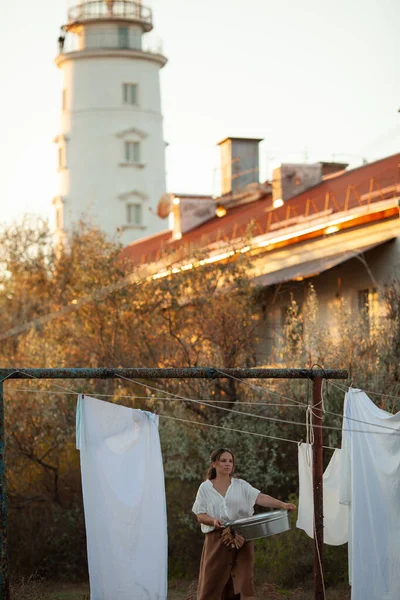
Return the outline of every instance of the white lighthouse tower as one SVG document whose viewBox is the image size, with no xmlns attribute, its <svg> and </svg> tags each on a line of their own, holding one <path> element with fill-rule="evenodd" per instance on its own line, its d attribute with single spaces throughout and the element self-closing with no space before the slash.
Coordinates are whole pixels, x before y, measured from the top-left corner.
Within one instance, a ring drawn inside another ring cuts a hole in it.
<svg viewBox="0 0 400 600">
<path fill-rule="evenodd" d="M 113 239 L 120 239 L 124 244 L 157 232 L 164 227 L 156 212 L 157 203 L 165 191 L 165 146 L 162 121 L 159 72 L 167 62 L 160 49 L 146 45 L 146 34 L 153 29 L 152 11 L 137 0 L 84 0 L 81 4 L 69 10 L 67 24 L 62 27 L 56 64 L 62 70 L 62 111 L 60 132 L 54 140 L 58 151 L 59 190 L 53 201 L 56 212 L 56 236 L 60 242 L 67 236 L 75 222 L 83 219 L 102 229 Z"/>
</svg>

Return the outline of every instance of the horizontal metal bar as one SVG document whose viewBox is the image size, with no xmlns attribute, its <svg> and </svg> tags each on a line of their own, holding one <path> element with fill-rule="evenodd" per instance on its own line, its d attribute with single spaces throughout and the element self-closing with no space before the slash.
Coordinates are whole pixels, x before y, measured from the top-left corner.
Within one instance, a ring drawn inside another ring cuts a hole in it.
<svg viewBox="0 0 400 600">
<path fill-rule="evenodd" d="M 221 379 L 231 377 L 241 379 L 282 379 L 286 378 L 293 379 L 314 379 L 318 377 L 324 379 L 348 379 L 348 374 L 347 370 L 329 369 L 294 369 L 284 368 L 280 369 L 258 368 L 229 368 L 217 369 L 213 367 L 189 367 L 187 368 L 53 368 L 31 368 L 25 369 L 14 368 L 0 369 L 0 381 L 6 379 L 111 379 L 121 377 L 132 379 Z"/>
</svg>

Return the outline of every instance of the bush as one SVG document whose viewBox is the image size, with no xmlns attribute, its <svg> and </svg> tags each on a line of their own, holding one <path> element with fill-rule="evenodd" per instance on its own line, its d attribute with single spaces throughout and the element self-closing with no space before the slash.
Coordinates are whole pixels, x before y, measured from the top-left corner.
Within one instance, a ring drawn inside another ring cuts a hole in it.
<svg viewBox="0 0 400 600">
<path fill-rule="evenodd" d="M 256 583 L 260 585 L 266 582 L 277 584 L 282 587 L 295 588 L 299 585 L 312 581 L 314 561 L 314 541 L 302 530 L 296 528 L 297 513 L 291 513 L 290 517 L 291 523 L 291 530 L 285 533 L 256 541 L 255 576 Z M 334 586 L 347 582 L 347 544 L 339 547 L 328 546 L 324 544 L 324 577 L 326 586 Z M 289 499 L 297 505 L 299 500 L 293 496 Z"/>
</svg>

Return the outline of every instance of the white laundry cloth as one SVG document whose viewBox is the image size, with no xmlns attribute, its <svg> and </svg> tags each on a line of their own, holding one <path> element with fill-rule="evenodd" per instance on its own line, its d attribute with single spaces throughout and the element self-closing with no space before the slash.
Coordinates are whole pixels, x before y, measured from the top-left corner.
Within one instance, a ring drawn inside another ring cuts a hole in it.
<svg viewBox="0 0 400 600">
<path fill-rule="evenodd" d="M 164 478 L 158 428 L 158 417 L 150 413 L 120 406 L 85 396 L 79 396 L 76 416 L 77 447 L 80 451 L 83 494 L 86 528 L 91 600 L 165 600 L 167 596 L 167 529 Z"/>
<path fill-rule="evenodd" d="M 324 543 L 331 545 L 340 545 L 348 542 L 348 507 L 339 504 L 339 493 L 341 458 L 341 450 L 336 449 L 323 475 L 323 502 L 324 524 Z M 299 499 L 297 527 L 304 530 L 310 537 L 314 538 L 314 513 L 312 467 L 312 445 L 301 443 L 298 449 L 299 487 Z"/>
<path fill-rule="evenodd" d="M 349 577 L 352 584 L 352 600 L 400 600 L 400 413 L 393 415 L 378 408 L 362 390 L 350 389 L 345 398 L 342 441 L 342 465 L 340 489 L 340 501 L 349 505 Z M 381 427 L 390 427 L 392 431 Z"/>
</svg>

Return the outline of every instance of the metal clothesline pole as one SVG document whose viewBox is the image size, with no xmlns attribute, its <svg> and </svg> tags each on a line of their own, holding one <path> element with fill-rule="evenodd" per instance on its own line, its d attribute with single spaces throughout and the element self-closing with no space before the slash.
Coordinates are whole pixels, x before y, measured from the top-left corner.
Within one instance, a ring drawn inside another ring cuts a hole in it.
<svg viewBox="0 0 400 600">
<path fill-rule="evenodd" d="M 314 442 L 312 447 L 313 461 L 313 469 L 312 473 L 313 479 L 314 526 L 314 594 L 315 600 L 324 600 L 323 561 L 323 458 L 322 401 L 322 377 L 316 377 L 313 381 L 312 406 L 313 416 L 313 422 L 316 426 L 314 429 Z"/>
<path fill-rule="evenodd" d="M 348 379 L 347 370 L 327 369 L 302 369 L 228 368 L 220 370 L 212 367 L 194 367 L 192 368 L 79 368 L 34 368 L 30 369 L 18 368 L 0 368 L 0 553 L 0 600 L 10 600 L 7 535 L 7 511 L 5 463 L 4 400 L 4 380 L 9 379 L 110 379 L 121 377 L 132 379 L 220 379 L 232 377 L 240 379 L 313 379 L 313 410 L 316 417 L 316 424 L 322 424 L 321 395 L 322 379 Z M 322 555 L 323 537 L 322 476 L 322 428 L 317 427 L 315 433 L 315 443 L 313 448 L 314 468 L 313 474 L 316 548 L 314 560 L 314 584 L 315 600 L 323 600 Z"/>
</svg>

